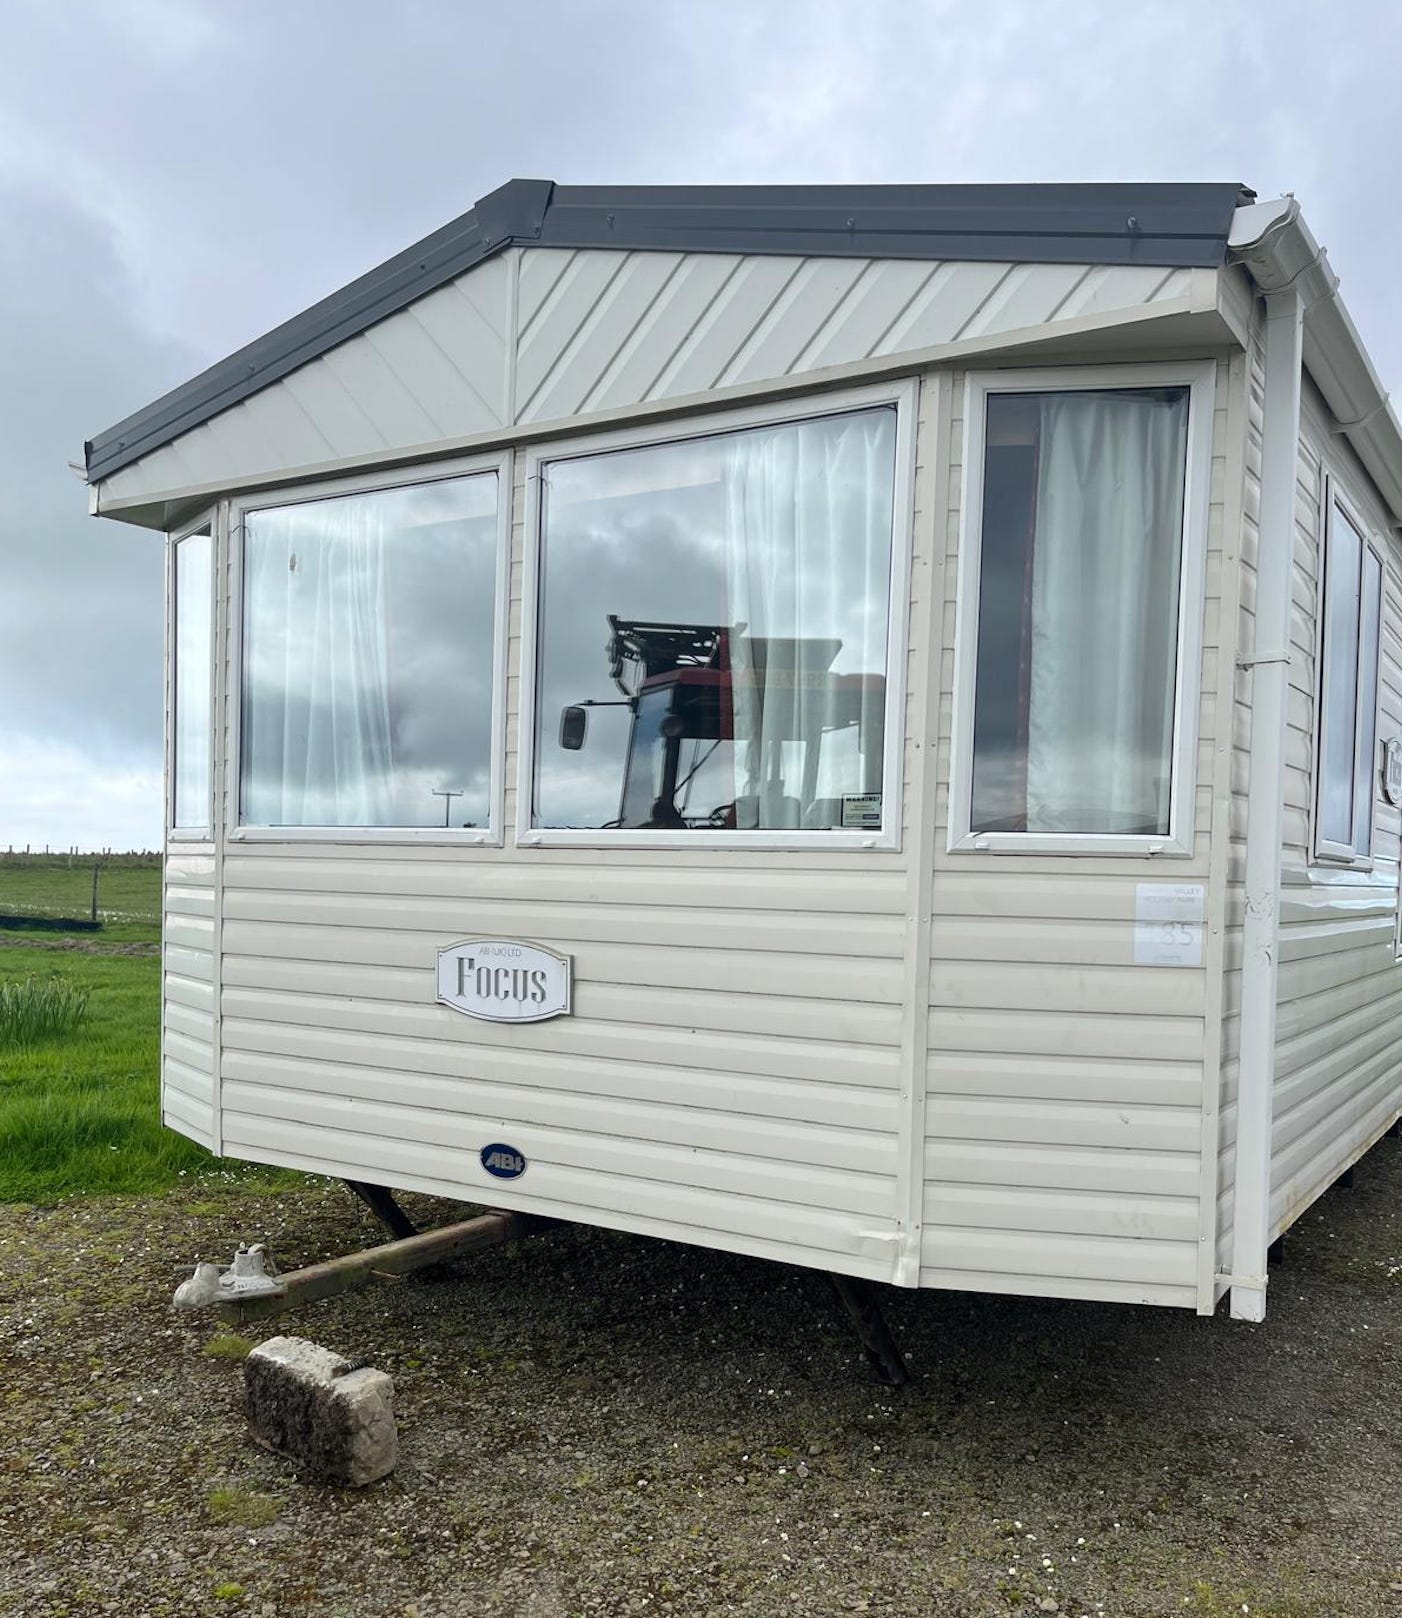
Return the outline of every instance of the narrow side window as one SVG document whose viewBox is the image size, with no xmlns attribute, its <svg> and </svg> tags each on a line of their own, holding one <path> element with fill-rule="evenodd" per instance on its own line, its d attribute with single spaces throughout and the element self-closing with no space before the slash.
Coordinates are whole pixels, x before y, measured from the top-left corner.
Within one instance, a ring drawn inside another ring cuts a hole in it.
<svg viewBox="0 0 1402 1618">
<path fill-rule="evenodd" d="M 209 829 L 211 798 L 211 709 L 213 644 L 212 623 L 212 540 L 208 530 L 187 535 L 174 542 L 172 563 L 173 615 L 172 653 L 171 828 L 190 831 Z"/>
<path fill-rule="evenodd" d="M 974 837 L 1004 834 L 1156 838 L 1171 833 L 1190 387 L 1170 386 L 988 394 L 982 426 L 982 505 L 978 525 L 978 582 L 968 829 Z"/>
<path fill-rule="evenodd" d="M 1329 859 L 1359 861 L 1371 858 L 1377 742 L 1377 701 L 1383 564 L 1337 496 L 1330 496 L 1322 557 L 1323 575 L 1316 797 L 1316 854 Z"/>
</svg>

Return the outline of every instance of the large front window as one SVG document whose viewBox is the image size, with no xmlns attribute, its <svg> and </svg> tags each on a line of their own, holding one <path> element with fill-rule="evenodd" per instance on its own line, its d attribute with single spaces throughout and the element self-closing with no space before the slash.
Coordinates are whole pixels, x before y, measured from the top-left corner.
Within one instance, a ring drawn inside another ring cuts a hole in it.
<svg viewBox="0 0 1402 1618">
<path fill-rule="evenodd" d="M 243 678 L 240 821 L 252 827 L 485 828 L 491 811 L 497 556 L 497 477 L 490 472 L 246 512 L 243 543 Z"/>
<path fill-rule="evenodd" d="M 989 390 L 974 395 L 982 414 L 971 442 L 980 458 L 976 520 L 968 530 L 976 550 L 964 582 L 976 585 L 975 644 L 964 831 L 976 846 L 1035 846 L 1034 839 L 1167 839 L 1173 818 L 1180 687 L 1191 694 L 1194 668 L 1180 681 L 1191 387 L 1178 385 Z"/>
<path fill-rule="evenodd" d="M 897 412 L 892 405 L 543 463 L 534 825 L 545 828 L 739 832 L 880 831 L 893 812 L 884 804 L 886 728 L 902 721 L 887 705 Z"/>
</svg>

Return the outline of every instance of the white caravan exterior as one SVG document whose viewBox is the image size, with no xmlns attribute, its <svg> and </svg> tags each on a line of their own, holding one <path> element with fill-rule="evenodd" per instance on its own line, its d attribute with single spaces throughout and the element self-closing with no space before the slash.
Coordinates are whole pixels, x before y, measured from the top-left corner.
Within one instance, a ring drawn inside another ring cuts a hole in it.
<svg viewBox="0 0 1402 1618">
<path fill-rule="evenodd" d="M 1402 434 L 1298 207 L 1220 186 L 593 190 L 513 181 L 469 215 L 87 446 L 93 512 L 168 533 L 171 559 L 163 1074 L 164 1121 L 218 1153 L 742 1252 L 901 1285 L 1158 1304 L 1262 1318 L 1268 1245 L 1402 1114 L 1399 809 L 1402 792 Z M 867 662 L 843 676 L 822 636 L 756 638 L 757 585 L 689 665 L 628 698 L 631 758 L 651 689 L 676 711 L 719 680 L 722 718 L 697 721 L 689 783 L 713 756 L 771 762 L 698 820 L 663 780 L 649 823 L 600 817 L 603 765 L 627 720 L 589 713 L 594 739 L 566 754 L 552 659 L 566 642 L 603 646 L 590 575 L 634 566 L 693 510 L 696 534 L 734 556 L 826 552 L 807 600 L 861 594 Z M 329 723 L 412 728 L 411 656 L 435 652 L 434 628 L 391 623 L 398 585 L 322 601 L 330 632 L 291 604 L 302 572 L 357 546 L 385 567 L 383 512 L 454 500 L 480 560 L 473 587 L 451 582 L 479 692 L 473 779 L 433 779 L 433 801 L 400 816 L 335 740 L 318 742 L 269 681 L 339 681 Z M 561 964 L 546 1016 L 500 1021 L 463 1013 L 483 950 L 535 948 Z M 1062 702 L 1080 656 L 1133 694 L 1130 742 L 1109 744 Z M 826 704 L 803 746 L 744 709 L 788 657 L 789 708 Z M 1120 553 L 1074 554 L 1125 509 L 1167 514 Z M 345 513 L 380 512 L 370 540 Z"/>
</svg>

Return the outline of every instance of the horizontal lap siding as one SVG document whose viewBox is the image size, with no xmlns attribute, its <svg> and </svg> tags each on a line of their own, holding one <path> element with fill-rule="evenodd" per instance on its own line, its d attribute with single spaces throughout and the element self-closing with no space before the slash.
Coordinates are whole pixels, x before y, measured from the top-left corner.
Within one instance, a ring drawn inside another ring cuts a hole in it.
<svg viewBox="0 0 1402 1618">
<path fill-rule="evenodd" d="M 620 906 L 576 897 L 576 879 L 597 854 L 536 862 L 524 915 L 470 892 L 473 868 L 490 877 L 516 854 L 507 850 L 414 860 L 415 876 L 435 890 L 417 917 L 389 887 L 392 871 L 369 855 L 319 863 L 326 889 L 269 885 L 269 878 L 302 862 L 255 848 L 227 856 L 222 982 L 225 1144 L 230 1153 L 341 1166 L 336 1171 L 661 1233 L 795 1244 L 797 1257 L 889 1274 L 897 1156 L 903 867 L 894 859 L 866 879 L 869 913 L 822 913 L 820 870 L 789 872 L 790 910 L 778 908 L 781 884 L 767 878 L 769 900 L 750 939 L 729 908 L 690 911 L 685 872 L 673 891 L 666 868 L 629 869 L 627 855 L 607 861 L 649 905 Z M 574 1015 L 519 1028 L 475 1022 L 435 1003 L 434 951 L 473 933 L 526 937 L 574 957 Z M 531 1165 L 519 1184 L 505 1187 L 484 1173 L 477 1151 L 499 1138 L 521 1149 Z"/>
<path fill-rule="evenodd" d="M 1223 493 L 1227 447 L 1227 368 L 1218 377 L 1200 708 L 1196 850 L 1189 861 L 946 854 L 963 423 L 952 421 L 950 497 L 943 519 L 944 601 L 939 658 L 937 846 L 930 969 L 921 1281 L 928 1286 L 1195 1306 L 1199 1299 L 1204 1040 L 1207 1013 L 1204 970 L 1139 968 L 1133 964 L 1136 883 L 1207 881 L 1217 737 Z"/>
<path fill-rule="evenodd" d="M 898 1244 L 904 971 L 909 863 L 905 853 L 515 848 L 524 491 L 517 457 L 507 693 L 507 846 L 471 850 L 236 843 L 225 853 L 221 975 L 222 1119 L 226 1152 L 878 1277 L 893 1275 Z M 515 1027 L 474 1021 L 436 1003 L 435 951 L 474 934 L 528 939 L 573 958 L 572 1016 Z M 505 1183 L 486 1174 L 478 1153 L 494 1140 L 517 1146 L 529 1163 L 520 1181 Z M 541 282 L 523 290 L 548 320 L 558 290 Z"/>
<path fill-rule="evenodd" d="M 1399 811 L 1375 794 L 1373 869 L 1353 869 L 1311 859 L 1316 708 L 1319 564 L 1327 475 L 1363 515 L 1372 538 L 1388 532 L 1388 517 L 1362 469 L 1335 432 L 1322 399 L 1307 380 L 1302 418 L 1292 586 L 1291 668 L 1272 1148 L 1271 1233 L 1286 1229 L 1402 1111 L 1402 967 L 1394 958 L 1399 842 Z M 1402 733 L 1402 555 L 1394 541 L 1386 549 L 1378 735 L 1382 740 Z"/>
<path fill-rule="evenodd" d="M 163 890 L 164 951 L 161 1085 L 163 1120 L 168 1126 L 210 1147 L 215 1140 L 215 932 L 215 862 L 212 849 L 175 845 L 166 857 Z"/>
</svg>

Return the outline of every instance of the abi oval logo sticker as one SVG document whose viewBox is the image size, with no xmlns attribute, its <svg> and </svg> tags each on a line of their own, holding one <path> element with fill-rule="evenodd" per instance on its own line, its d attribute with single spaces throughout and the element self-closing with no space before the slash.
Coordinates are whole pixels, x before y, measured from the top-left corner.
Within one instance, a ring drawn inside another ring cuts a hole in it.
<svg viewBox="0 0 1402 1618">
<path fill-rule="evenodd" d="M 481 1165 L 489 1174 L 502 1179 L 515 1179 L 524 1173 L 527 1165 L 525 1156 L 515 1148 L 502 1143 L 494 1143 L 483 1147 L 480 1154 Z"/>
</svg>

